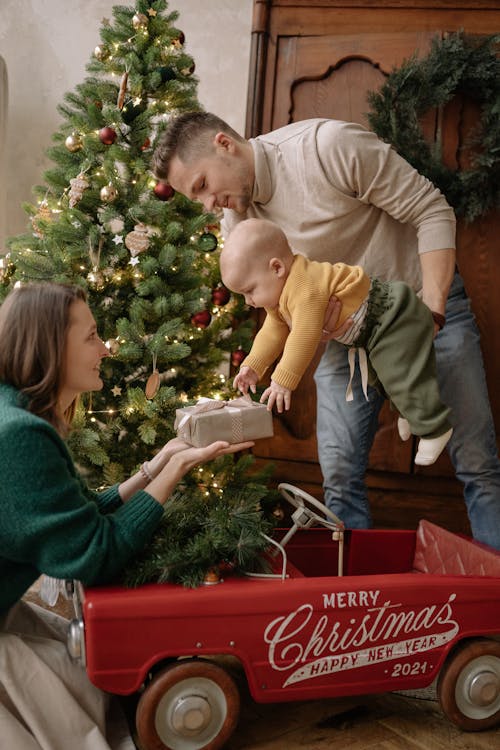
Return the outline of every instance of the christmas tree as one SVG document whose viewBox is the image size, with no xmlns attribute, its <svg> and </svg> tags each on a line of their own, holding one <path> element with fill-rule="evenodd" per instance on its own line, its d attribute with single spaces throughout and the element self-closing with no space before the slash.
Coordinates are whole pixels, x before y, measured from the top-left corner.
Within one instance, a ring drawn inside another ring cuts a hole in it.
<svg viewBox="0 0 500 750">
<path fill-rule="evenodd" d="M 46 185 L 35 187 L 36 203 L 24 206 L 30 216 L 30 231 L 9 241 L 9 254 L 1 266 L 3 295 L 18 282 L 50 280 L 83 285 L 100 333 L 112 355 L 102 363 L 104 390 L 84 397 L 69 444 L 91 484 L 120 482 L 173 436 L 174 409 L 201 396 L 228 397 L 229 385 L 220 367 L 231 352 L 235 359 L 250 346 L 251 326 L 244 319 L 243 303 L 221 285 L 218 267 L 219 234 L 216 218 L 151 176 L 150 163 L 155 143 L 171 113 L 198 109 L 194 59 L 186 52 L 184 34 L 175 24 L 179 13 L 167 11 L 166 0 L 138 0 L 135 7 L 114 6 L 113 21 L 103 20 L 100 39 L 87 66 L 88 75 L 58 108 L 63 121 L 47 154 L 55 165 L 45 172 Z M 233 538 L 252 537 L 252 548 L 263 548 L 261 530 L 269 528 L 256 504 L 256 494 L 266 495 L 265 487 L 249 481 L 230 459 L 211 465 L 189 479 L 176 497 L 184 517 L 183 495 L 205 503 L 205 513 L 227 511 L 236 503 L 242 527 L 228 531 L 222 545 L 225 558 Z M 203 570 L 190 567 L 186 579 L 176 573 L 170 578 L 198 582 Z M 221 484 L 232 485 L 232 497 L 225 496 Z M 178 536 L 178 554 L 182 555 L 183 540 Z M 170 562 L 163 560 L 162 570 L 170 569 Z"/>
</svg>

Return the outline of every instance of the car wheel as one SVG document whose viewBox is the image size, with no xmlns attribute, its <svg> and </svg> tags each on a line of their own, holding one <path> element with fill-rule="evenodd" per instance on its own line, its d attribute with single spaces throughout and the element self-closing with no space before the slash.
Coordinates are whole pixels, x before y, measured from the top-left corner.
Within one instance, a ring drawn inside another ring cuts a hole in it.
<svg viewBox="0 0 500 750">
<path fill-rule="evenodd" d="M 487 639 L 479 639 L 466 643 L 449 657 L 440 673 L 437 686 L 437 694 L 443 713 L 454 723 L 465 731 L 478 731 L 491 728 L 500 723 L 500 642 Z"/>
<path fill-rule="evenodd" d="M 136 713 L 136 726 L 139 739 L 144 750 L 217 750 L 228 740 L 238 723 L 240 702 L 238 689 L 234 681 L 224 669 L 206 660 L 184 660 L 165 668 L 155 676 L 140 698 Z"/>
</svg>

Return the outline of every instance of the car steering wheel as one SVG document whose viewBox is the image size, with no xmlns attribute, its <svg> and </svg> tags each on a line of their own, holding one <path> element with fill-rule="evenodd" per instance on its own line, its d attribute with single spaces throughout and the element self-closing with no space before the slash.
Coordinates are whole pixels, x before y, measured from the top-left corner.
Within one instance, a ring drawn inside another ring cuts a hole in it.
<svg viewBox="0 0 500 750">
<path fill-rule="evenodd" d="M 279 483 L 278 489 L 285 499 L 297 509 L 291 514 L 293 525 L 279 542 L 283 548 L 299 528 L 308 528 L 317 522 L 332 531 L 332 539 L 338 542 L 338 575 L 343 576 L 343 547 L 345 526 L 343 522 L 325 505 L 309 494 L 297 487 L 286 483 Z"/>
<path fill-rule="evenodd" d="M 302 513 L 298 514 L 295 513 L 291 516 L 298 528 L 308 528 L 314 522 L 319 523 L 327 528 L 337 531 L 345 530 L 344 523 L 325 505 L 312 496 L 301 489 L 292 485 L 285 483 L 280 483 L 278 489 L 289 503 Z M 315 511 L 320 511 L 321 515 Z"/>
</svg>

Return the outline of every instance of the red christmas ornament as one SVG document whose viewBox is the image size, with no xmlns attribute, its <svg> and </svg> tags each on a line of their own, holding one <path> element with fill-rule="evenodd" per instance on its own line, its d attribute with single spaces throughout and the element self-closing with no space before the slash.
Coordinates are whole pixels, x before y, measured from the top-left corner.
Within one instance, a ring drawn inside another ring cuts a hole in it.
<svg viewBox="0 0 500 750">
<path fill-rule="evenodd" d="M 173 39 L 172 43 L 175 47 L 179 48 L 183 46 L 185 42 L 185 35 L 183 31 L 179 31 L 177 38 Z"/>
<path fill-rule="evenodd" d="M 151 142 L 149 138 L 146 138 L 146 139 L 142 145 L 141 148 L 142 152 L 143 151 L 147 150 L 150 146 L 151 144 Z"/>
<path fill-rule="evenodd" d="M 208 310 L 204 310 L 194 314 L 191 318 L 191 323 L 195 326 L 199 328 L 205 329 L 210 323 L 211 319 L 211 315 Z"/>
<path fill-rule="evenodd" d="M 106 126 L 99 131 L 99 138 L 103 144 L 108 145 L 112 145 L 116 139 L 117 135 L 116 131 L 112 127 Z"/>
<path fill-rule="evenodd" d="M 212 301 L 215 305 L 220 306 L 226 305 L 230 298 L 230 292 L 224 285 L 220 285 L 216 288 L 212 290 Z"/>
<path fill-rule="evenodd" d="M 158 182 L 154 188 L 154 193 L 160 200 L 165 201 L 169 200 L 173 196 L 175 192 L 173 188 L 167 183 L 163 182 Z"/>
<path fill-rule="evenodd" d="M 240 348 L 231 354 L 231 365 L 234 367 L 239 367 L 248 354 Z"/>
</svg>

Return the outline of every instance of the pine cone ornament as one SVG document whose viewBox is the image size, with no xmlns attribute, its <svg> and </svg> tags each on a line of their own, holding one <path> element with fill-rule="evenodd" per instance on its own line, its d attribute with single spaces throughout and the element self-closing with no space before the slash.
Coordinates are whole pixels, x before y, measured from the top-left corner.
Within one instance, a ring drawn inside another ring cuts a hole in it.
<svg viewBox="0 0 500 750">
<path fill-rule="evenodd" d="M 90 184 L 82 172 L 77 177 L 70 179 L 69 204 L 70 208 L 73 208 L 81 199 L 83 195 L 84 190 L 88 188 Z"/>
<path fill-rule="evenodd" d="M 43 238 L 43 232 L 39 225 L 39 221 L 42 220 L 46 222 L 50 221 L 52 218 L 52 213 L 48 205 L 47 201 L 43 200 L 40 204 L 37 213 L 31 218 L 31 222 L 34 233 L 39 238 Z"/>
</svg>

